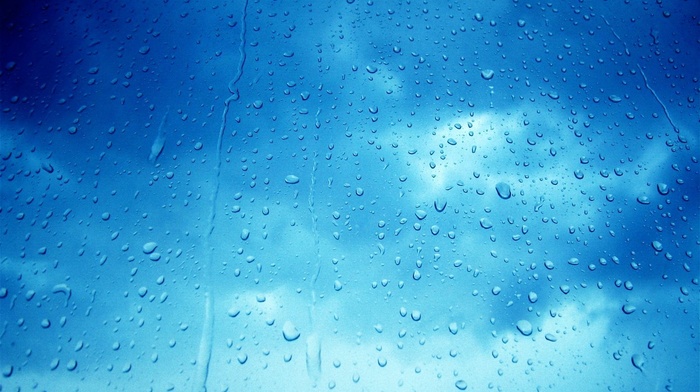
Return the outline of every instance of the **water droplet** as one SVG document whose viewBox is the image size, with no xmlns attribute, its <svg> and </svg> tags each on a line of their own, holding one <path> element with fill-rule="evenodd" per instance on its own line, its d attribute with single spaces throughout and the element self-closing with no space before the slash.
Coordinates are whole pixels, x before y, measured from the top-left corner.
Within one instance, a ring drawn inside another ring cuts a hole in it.
<svg viewBox="0 0 700 392">
<path fill-rule="evenodd" d="M 422 316 L 421 317 L 421 312 L 417 310 L 413 310 L 411 313 L 411 317 L 414 321 L 418 321 L 420 320 Z"/>
<path fill-rule="evenodd" d="M 71 359 L 67 362 L 66 367 L 69 371 L 73 371 L 76 369 L 78 364 L 76 360 L 75 359 Z"/>
<path fill-rule="evenodd" d="M 502 199 L 509 199 L 511 196 L 511 189 L 509 185 L 503 182 L 500 182 L 496 184 L 496 189 L 498 196 Z"/>
<path fill-rule="evenodd" d="M 530 322 L 526 320 L 520 320 L 516 323 L 516 327 L 521 334 L 525 336 L 529 336 L 532 334 L 533 330 L 532 326 Z"/>
<path fill-rule="evenodd" d="M 48 173 L 52 173 L 54 172 L 54 168 L 53 167 L 50 163 L 44 162 L 41 165 L 42 169 L 46 171 Z"/>
<path fill-rule="evenodd" d="M 445 209 L 447 205 L 447 201 L 439 198 L 434 201 L 434 207 L 437 212 L 443 212 Z"/>
<path fill-rule="evenodd" d="M 458 326 L 456 322 L 451 322 L 448 327 L 449 331 L 454 335 L 456 335 L 458 331 Z"/>
<path fill-rule="evenodd" d="M 300 181 L 299 177 L 290 174 L 285 177 L 285 183 L 290 184 L 296 184 Z"/>
<path fill-rule="evenodd" d="M 633 354 L 631 357 L 631 361 L 634 367 L 640 370 L 640 371 L 644 371 L 643 370 L 644 365 L 645 367 L 646 361 L 643 355 L 639 354 Z"/>
<path fill-rule="evenodd" d="M 669 188 L 667 184 L 663 183 L 658 183 L 657 185 L 657 189 L 660 194 L 663 195 L 667 195 L 669 192 Z"/>
<path fill-rule="evenodd" d="M 156 242 L 148 242 L 143 245 L 142 249 L 144 254 L 150 254 L 154 252 L 158 245 Z"/>
<path fill-rule="evenodd" d="M 644 195 L 639 195 L 641 196 L 637 197 L 637 202 L 643 205 L 647 205 L 650 204 L 650 200 L 649 200 L 648 196 Z"/>
<path fill-rule="evenodd" d="M 461 379 L 455 382 L 455 387 L 458 389 L 463 391 L 467 389 L 467 382 L 464 380 Z"/>
<path fill-rule="evenodd" d="M 296 340 L 300 337 L 300 333 L 297 329 L 295 325 L 290 321 L 286 321 L 283 326 L 283 337 L 284 337 L 286 341 L 291 342 Z"/>
<path fill-rule="evenodd" d="M 494 76 L 494 71 L 490 69 L 485 69 L 481 71 L 481 77 L 485 80 L 491 80 Z"/>
<path fill-rule="evenodd" d="M 480 224 L 482 228 L 487 229 L 489 229 L 493 227 L 493 225 L 491 221 L 487 218 L 481 218 L 480 220 Z"/>
<path fill-rule="evenodd" d="M 538 298 L 538 295 L 534 292 L 529 292 L 528 297 L 529 302 L 533 303 L 537 302 Z"/>
<path fill-rule="evenodd" d="M 138 289 L 138 295 L 143 298 L 147 294 L 148 290 L 146 287 L 143 286 Z"/>
</svg>

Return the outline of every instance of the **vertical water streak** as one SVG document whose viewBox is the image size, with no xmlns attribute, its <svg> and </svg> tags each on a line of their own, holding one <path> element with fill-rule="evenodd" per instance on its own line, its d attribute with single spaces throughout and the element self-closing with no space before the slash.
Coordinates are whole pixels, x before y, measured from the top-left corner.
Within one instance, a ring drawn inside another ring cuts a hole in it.
<svg viewBox="0 0 700 392">
<path fill-rule="evenodd" d="M 668 121 L 676 133 L 680 133 L 680 130 L 673 121 L 667 108 L 653 88 L 650 85 L 647 77 L 641 66 L 637 63 L 636 65 L 640 72 L 644 81 L 645 87 L 650 91 L 657 102 L 661 106 Z M 626 43 L 616 32 L 611 25 L 604 16 L 601 15 L 601 17 L 605 23 L 610 29 L 614 36 L 619 40 L 620 40 L 625 48 L 625 53 L 629 56 L 631 55 Z M 654 39 L 654 43 L 656 44 L 658 39 L 656 35 L 652 34 L 652 38 Z"/>
<path fill-rule="evenodd" d="M 207 253 L 207 261 L 202 274 L 202 280 L 205 287 L 204 316 L 197 361 L 197 376 L 195 384 L 195 390 L 206 392 L 212 351 L 215 312 L 212 311 L 214 304 L 214 293 L 212 289 L 210 280 L 212 276 L 214 261 L 214 249 L 211 245 L 211 237 L 215 227 L 216 211 L 220 187 L 220 177 L 222 161 L 222 151 L 223 139 L 227 123 L 226 119 L 229 110 L 230 102 L 238 100 L 239 96 L 237 85 L 242 76 L 246 58 L 245 50 L 246 40 L 246 21 L 248 0 L 245 0 L 243 8 L 239 47 L 240 58 L 237 68 L 235 77 L 229 84 L 230 96 L 225 100 L 223 113 L 216 146 L 215 186 L 211 197 L 211 206 L 208 224 L 208 229 L 205 239 L 204 248 Z"/>
<path fill-rule="evenodd" d="M 670 114 L 666 106 L 661 100 L 655 91 L 650 85 L 646 75 L 643 70 L 639 64 L 637 64 L 638 69 L 639 69 L 644 81 L 646 88 L 651 92 L 655 99 L 661 106 L 664 112 L 665 116 L 676 133 L 679 133 L 679 128 L 675 125 L 670 116 Z"/>
<path fill-rule="evenodd" d="M 314 152 L 313 157 L 311 180 L 308 201 L 309 210 L 311 215 L 312 230 L 314 243 L 314 247 L 316 254 L 316 270 L 311 281 L 312 295 L 312 305 L 315 305 L 315 285 L 320 272 L 320 261 L 321 257 L 320 252 L 320 240 L 317 225 L 318 217 L 315 211 L 314 192 L 315 192 L 316 174 L 318 162 L 317 161 L 317 152 Z"/>
<path fill-rule="evenodd" d="M 311 217 L 312 230 L 316 257 L 314 274 L 310 280 L 311 298 L 309 309 L 310 325 L 311 331 L 306 341 L 306 358 L 307 374 L 315 384 L 320 376 L 321 370 L 321 341 L 315 330 L 316 310 L 316 283 L 320 273 L 321 265 L 320 242 L 317 225 L 318 217 L 315 210 L 314 196 L 316 179 L 316 174 L 318 162 L 317 157 L 317 151 L 314 150 L 311 177 L 309 189 L 308 206 Z M 319 137 L 315 134 L 315 141 Z"/>
<path fill-rule="evenodd" d="M 616 32 L 613 28 L 612 26 L 602 14 L 601 17 L 605 23 L 610 29 L 613 34 L 623 45 L 625 49 L 625 53 L 627 56 L 631 56 L 631 53 L 628 48 L 626 43 Z"/>
<path fill-rule="evenodd" d="M 163 150 L 167 134 L 166 133 L 165 127 L 167 116 L 169 112 L 170 106 L 168 105 L 166 109 L 166 112 L 162 118 L 157 133 L 156 137 L 152 144 L 151 149 L 148 160 L 151 164 L 155 164 L 157 159 L 161 154 Z"/>
</svg>

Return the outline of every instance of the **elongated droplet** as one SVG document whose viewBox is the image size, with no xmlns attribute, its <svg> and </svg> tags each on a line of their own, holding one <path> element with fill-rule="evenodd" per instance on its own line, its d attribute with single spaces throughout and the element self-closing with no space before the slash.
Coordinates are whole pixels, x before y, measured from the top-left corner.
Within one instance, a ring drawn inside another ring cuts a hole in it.
<svg viewBox="0 0 700 392">
<path fill-rule="evenodd" d="M 148 160 L 151 164 L 155 164 L 156 161 L 163 151 L 166 138 L 166 132 L 165 128 L 166 120 L 169 109 L 169 106 L 164 115 L 159 126 L 157 135 L 152 145 Z"/>
<path fill-rule="evenodd" d="M 321 343 L 319 338 L 316 333 L 312 333 L 307 339 L 306 344 L 306 360 L 307 372 L 310 378 L 316 383 L 320 377 L 321 373 Z"/>
<path fill-rule="evenodd" d="M 297 175 L 290 175 L 292 174 L 285 176 L 285 183 L 290 184 L 297 184 L 299 181 L 299 177 L 295 176 Z"/>
</svg>

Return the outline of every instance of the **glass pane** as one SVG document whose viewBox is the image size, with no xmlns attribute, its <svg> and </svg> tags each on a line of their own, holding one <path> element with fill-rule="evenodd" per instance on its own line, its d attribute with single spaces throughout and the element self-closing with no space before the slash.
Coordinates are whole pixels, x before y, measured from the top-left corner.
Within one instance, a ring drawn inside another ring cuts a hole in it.
<svg viewBox="0 0 700 392">
<path fill-rule="evenodd" d="M 415 390 L 699 390 L 698 234 L 700 182 L 698 173 L 699 9 L 693 2 L 454 2 L 434 0 L 374 1 L 167 1 L 157 2 L 3 2 L 0 43 L 0 193 L 0 390 L 410 391 Z"/>
</svg>

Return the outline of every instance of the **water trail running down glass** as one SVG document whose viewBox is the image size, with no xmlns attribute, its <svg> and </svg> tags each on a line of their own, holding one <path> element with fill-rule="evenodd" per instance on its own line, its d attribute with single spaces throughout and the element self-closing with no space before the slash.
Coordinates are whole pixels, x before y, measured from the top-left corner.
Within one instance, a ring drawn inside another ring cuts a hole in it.
<svg viewBox="0 0 700 392">
<path fill-rule="evenodd" d="M 631 53 L 627 46 L 626 42 L 619 36 L 613 28 L 612 26 L 602 14 L 601 17 L 606 25 L 609 27 L 612 33 L 623 45 L 625 49 L 625 53 L 627 56 L 631 56 Z"/>
<path fill-rule="evenodd" d="M 655 99 L 663 109 L 666 118 L 676 133 L 680 133 L 680 130 L 673 121 L 667 108 L 653 88 L 650 86 L 649 81 L 644 71 L 638 62 L 636 65 L 640 72 L 644 81 L 645 86 L 651 93 Z M 601 17 L 612 33 L 623 45 L 627 56 L 631 56 L 631 53 L 627 46 L 626 42 L 619 36 L 605 17 L 601 15 Z M 657 37 L 652 34 L 652 38 L 653 38 L 656 43 Z"/>
<path fill-rule="evenodd" d="M 311 217 L 312 229 L 314 244 L 316 252 L 316 261 L 314 274 L 310 282 L 311 294 L 311 302 L 309 306 L 310 327 L 311 331 L 306 341 L 306 358 L 307 374 L 311 378 L 315 385 L 320 377 L 321 369 L 321 342 L 319 337 L 315 330 L 316 308 L 316 293 L 315 288 L 320 272 L 321 266 L 320 243 L 317 225 L 318 217 L 315 210 L 314 197 L 317 167 L 318 163 L 317 158 L 317 151 L 314 150 L 311 177 L 309 189 L 308 206 Z M 318 135 L 314 135 L 315 141 L 318 141 Z"/>
<path fill-rule="evenodd" d="M 152 144 L 148 160 L 150 163 L 155 165 L 156 161 L 163 151 L 167 134 L 166 135 L 165 127 L 167 116 L 171 107 L 168 105 L 166 109 L 166 112 L 162 118 L 157 133 L 155 140 Z"/>
<path fill-rule="evenodd" d="M 239 47 L 240 58 L 234 79 L 229 84 L 229 90 L 231 94 L 225 101 L 216 149 L 215 186 L 211 198 L 211 207 L 204 247 L 207 254 L 207 261 L 203 271 L 202 280 L 205 287 L 204 316 L 197 361 L 198 368 L 195 389 L 201 391 L 207 391 L 207 382 L 212 352 L 214 321 L 215 315 L 212 309 L 214 305 L 214 292 L 209 281 L 211 277 L 214 263 L 214 249 L 211 245 L 211 237 L 215 227 L 216 210 L 220 187 L 221 157 L 223 138 L 225 132 L 230 102 L 238 100 L 240 96 L 237 85 L 242 76 L 246 58 L 245 52 L 246 40 L 246 21 L 248 0 L 246 0 L 243 7 Z"/>
<path fill-rule="evenodd" d="M 670 114 L 665 104 L 661 100 L 655 91 L 650 85 L 646 75 L 641 67 L 638 63 L 637 66 L 643 78 L 646 88 L 651 92 L 655 99 L 661 106 L 668 121 L 673 128 L 676 133 L 679 133 L 680 130 L 671 119 Z"/>
</svg>

